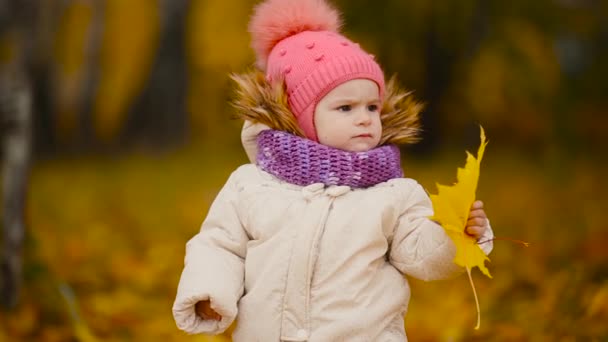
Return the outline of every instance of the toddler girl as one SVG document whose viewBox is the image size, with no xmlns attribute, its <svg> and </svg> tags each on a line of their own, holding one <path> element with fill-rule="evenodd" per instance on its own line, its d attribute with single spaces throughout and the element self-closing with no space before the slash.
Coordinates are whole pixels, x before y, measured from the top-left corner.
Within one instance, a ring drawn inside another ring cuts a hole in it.
<svg viewBox="0 0 608 342">
<path fill-rule="evenodd" d="M 260 71 L 234 76 L 238 89 L 236 104 L 239 115 L 246 120 L 242 140 L 251 162 L 234 171 L 212 205 L 199 233 L 187 243 L 185 263 L 173 309 L 174 317 L 179 328 L 189 333 L 220 334 L 239 316 L 233 337 L 236 341 L 406 341 L 403 318 L 407 310 L 410 293 L 407 277 L 432 280 L 450 277 L 463 271 L 453 263 L 455 247 L 440 225 L 428 219 L 433 214 L 431 202 L 425 191 L 415 180 L 403 177 L 397 145 L 416 141 L 420 106 L 391 83 L 385 85 L 383 72 L 372 56 L 339 33 L 339 14 L 323 0 L 267 0 L 256 7 L 249 27 Z M 488 240 L 493 237 L 480 201 L 472 206 L 466 232 L 478 239 Z M 493 248 L 490 242 L 482 245 L 486 254 Z"/>
</svg>

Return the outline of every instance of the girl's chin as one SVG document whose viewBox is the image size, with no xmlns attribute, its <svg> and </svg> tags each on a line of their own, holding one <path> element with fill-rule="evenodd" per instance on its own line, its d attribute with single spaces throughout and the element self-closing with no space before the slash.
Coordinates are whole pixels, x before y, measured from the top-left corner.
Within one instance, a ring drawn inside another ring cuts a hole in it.
<svg viewBox="0 0 608 342">
<path fill-rule="evenodd" d="M 351 152 L 365 152 L 375 148 L 375 145 L 367 143 L 358 143 L 354 144 L 351 144 L 341 149 Z"/>
</svg>

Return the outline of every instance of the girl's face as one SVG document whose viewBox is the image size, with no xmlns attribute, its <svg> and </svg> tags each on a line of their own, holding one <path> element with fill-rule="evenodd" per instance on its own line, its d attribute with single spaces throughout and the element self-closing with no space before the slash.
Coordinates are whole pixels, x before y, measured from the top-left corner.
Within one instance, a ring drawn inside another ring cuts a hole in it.
<svg viewBox="0 0 608 342">
<path fill-rule="evenodd" d="M 337 86 L 318 102 L 314 114 L 314 122 L 319 143 L 332 147 L 348 151 L 357 152 L 367 151 L 376 147 L 381 139 L 382 130 L 380 115 L 381 103 L 377 83 L 367 79 L 354 79 Z"/>
</svg>

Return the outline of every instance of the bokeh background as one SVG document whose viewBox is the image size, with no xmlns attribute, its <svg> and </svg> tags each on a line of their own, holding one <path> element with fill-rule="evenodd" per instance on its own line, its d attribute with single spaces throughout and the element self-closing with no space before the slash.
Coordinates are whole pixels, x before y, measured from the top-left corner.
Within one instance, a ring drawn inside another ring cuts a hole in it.
<svg viewBox="0 0 608 342">
<path fill-rule="evenodd" d="M 248 161 L 239 143 L 240 122 L 232 119 L 230 72 L 244 72 L 254 64 L 246 28 L 254 0 L 0 0 L 0 104 L 3 169 L 2 230 L 2 295 L 4 306 L 0 313 L 0 341 L 216 341 L 229 339 L 184 335 L 174 325 L 171 310 L 187 240 L 197 232 L 209 206 L 232 170 Z M 528 249 L 510 241 L 496 241 L 489 266 L 493 280 L 473 272 L 481 304 L 481 329 L 475 332 L 476 306 L 466 277 L 429 283 L 412 280 L 413 297 L 405 324 L 411 341 L 608 341 L 608 199 L 608 140 L 608 2 L 599 0 L 382 0 L 333 0 L 345 18 L 344 33 L 377 56 L 387 75 L 393 74 L 425 104 L 423 142 L 402 149 L 405 174 L 418 180 L 429 192 L 436 192 L 435 184 L 455 182 L 456 168 L 464 164 L 466 150 L 477 150 L 480 123 L 490 140 L 482 166 L 478 197 L 484 201 L 497 236 L 530 242 Z M 22 224 L 25 230 L 22 248 L 18 231 Z"/>
</svg>

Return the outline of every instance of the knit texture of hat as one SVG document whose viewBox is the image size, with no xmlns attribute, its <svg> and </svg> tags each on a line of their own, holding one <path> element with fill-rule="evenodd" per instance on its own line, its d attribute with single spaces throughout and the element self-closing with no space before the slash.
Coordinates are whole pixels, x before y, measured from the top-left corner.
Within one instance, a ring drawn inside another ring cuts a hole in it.
<svg viewBox="0 0 608 342">
<path fill-rule="evenodd" d="M 370 79 L 378 85 L 381 99 L 384 95 L 385 85 L 383 72 L 372 56 L 338 32 L 340 27 L 339 13 L 323 0 L 267 0 L 256 6 L 249 27 L 252 38 L 252 46 L 256 54 L 258 67 L 265 71 L 267 80 L 271 82 L 282 80 L 285 84 L 289 106 L 306 136 L 313 141 L 318 141 L 314 123 L 314 113 L 317 103 L 336 86 L 353 79 Z"/>
</svg>

